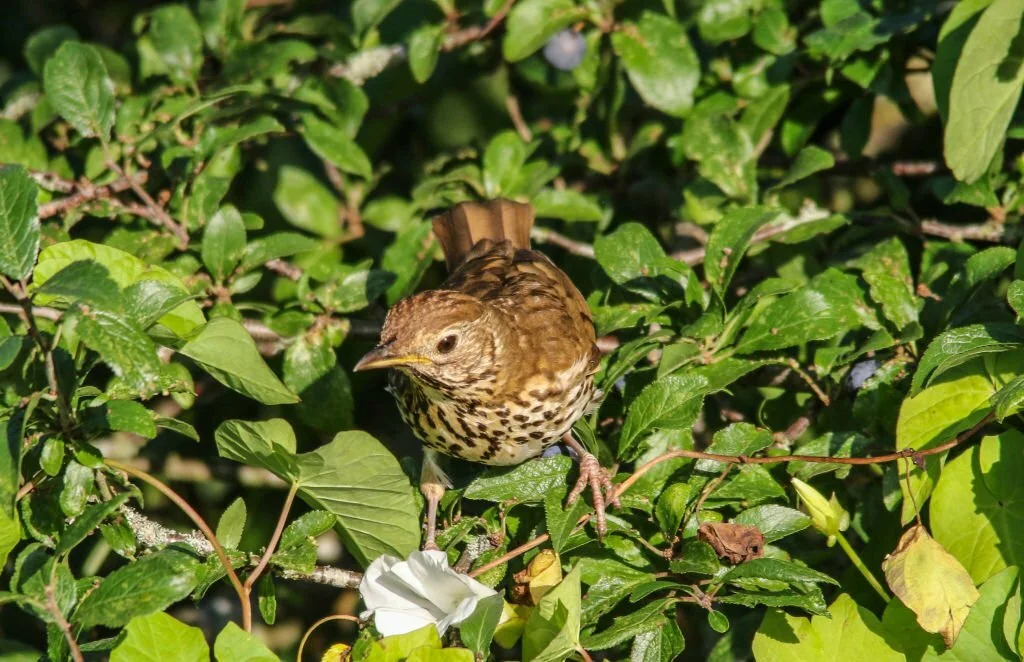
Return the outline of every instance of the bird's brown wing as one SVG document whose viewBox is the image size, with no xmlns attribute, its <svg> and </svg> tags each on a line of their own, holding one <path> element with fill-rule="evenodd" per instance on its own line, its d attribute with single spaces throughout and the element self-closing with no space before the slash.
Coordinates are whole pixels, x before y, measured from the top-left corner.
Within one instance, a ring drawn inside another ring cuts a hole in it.
<svg viewBox="0 0 1024 662">
<path fill-rule="evenodd" d="M 540 252 L 513 248 L 510 242 L 488 243 L 479 244 L 444 284 L 443 288 L 467 293 L 488 304 L 498 311 L 507 322 L 507 342 L 518 346 L 524 375 L 562 371 L 581 360 L 592 360 L 596 370 L 595 330 L 587 303 L 569 277 Z"/>
</svg>

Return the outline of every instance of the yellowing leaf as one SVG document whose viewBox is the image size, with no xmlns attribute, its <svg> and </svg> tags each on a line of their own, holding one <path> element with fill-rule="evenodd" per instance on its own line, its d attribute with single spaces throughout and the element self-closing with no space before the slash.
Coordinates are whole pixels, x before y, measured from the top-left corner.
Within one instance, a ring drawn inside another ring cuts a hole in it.
<svg viewBox="0 0 1024 662">
<path fill-rule="evenodd" d="M 504 648 L 509 649 L 513 647 L 522 635 L 533 607 L 517 604 L 512 604 L 505 602 L 503 606 L 503 611 L 500 622 L 494 633 L 494 641 Z"/>
<path fill-rule="evenodd" d="M 558 555 L 552 550 L 544 549 L 529 564 L 526 577 L 528 583 L 530 594 L 534 604 L 538 603 L 542 597 L 561 582 L 562 578 L 561 564 Z"/>
<path fill-rule="evenodd" d="M 347 662 L 350 658 L 350 653 L 351 647 L 343 643 L 340 643 L 330 646 L 321 658 L 321 662 Z"/>
<path fill-rule="evenodd" d="M 918 525 L 911 528 L 901 539 L 895 551 L 884 560 L 883 567 L 888 585 L 904 604 L 916 614 L 918 623 L 925 631 L 941 634 L 947 646 L 952 646 L 965 622 L 972 606 L 980 596 L 970 576 L 961 564 L 927 533 L 922 526 Z"/>
</svg>

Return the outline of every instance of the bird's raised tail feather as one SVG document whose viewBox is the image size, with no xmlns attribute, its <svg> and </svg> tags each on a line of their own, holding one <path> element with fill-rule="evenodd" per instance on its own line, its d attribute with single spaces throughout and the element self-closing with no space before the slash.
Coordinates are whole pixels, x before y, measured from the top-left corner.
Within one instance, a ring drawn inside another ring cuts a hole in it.
<svg viewBox="0 0 1024 662">
<path fill-rule="evenodd" d="M 508 240 L 514 249 L 530 249 L 530 234 L 536 214 L 532 205 L 499 199 L 481 202 L 464 202 L 433 218 L 433 231 L 441 244 L 448 270 L 452 271 L 464 261 L 468 253 L 482 240 L 497 242 Z"/>
</svg>

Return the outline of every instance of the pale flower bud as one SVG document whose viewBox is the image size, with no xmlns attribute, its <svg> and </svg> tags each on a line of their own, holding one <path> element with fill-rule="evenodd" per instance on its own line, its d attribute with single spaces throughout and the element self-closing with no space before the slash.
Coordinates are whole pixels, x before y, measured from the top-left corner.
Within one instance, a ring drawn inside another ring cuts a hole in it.
<svg viewBox="0 0 1024 662">
<path fill-rule="evenodd" d="M 850 523 L 849 513 L 841 506 L 833 493 L 828 501 L 818 490 L 797 478 L 793 478 L 792 483 L 805 512 L 810 516 L 812 525 L 820 532 L 828 537 L 828 546 L 833 546 L 837 535 L 848 528 Z"/>
</svg>

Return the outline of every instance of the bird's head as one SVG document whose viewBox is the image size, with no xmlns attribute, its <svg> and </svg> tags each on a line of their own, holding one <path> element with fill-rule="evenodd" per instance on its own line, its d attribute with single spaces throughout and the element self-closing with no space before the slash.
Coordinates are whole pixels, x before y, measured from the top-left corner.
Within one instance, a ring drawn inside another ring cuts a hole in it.
<svg viewBox="0 0 1024 662">
<path fill-rule="evenodd" d="M 399 302 L 389 311 L 381 332 L 380 343 L 356 364 L 355 371 L 390 367 L 402 370 L 417 381 L 440 390 L 455 389 L 483 380 L 494 371 L 500 345 L 494 312 L 476 298 L 456 291 L 436 290 L 413 295 Z"/>
</svg>

